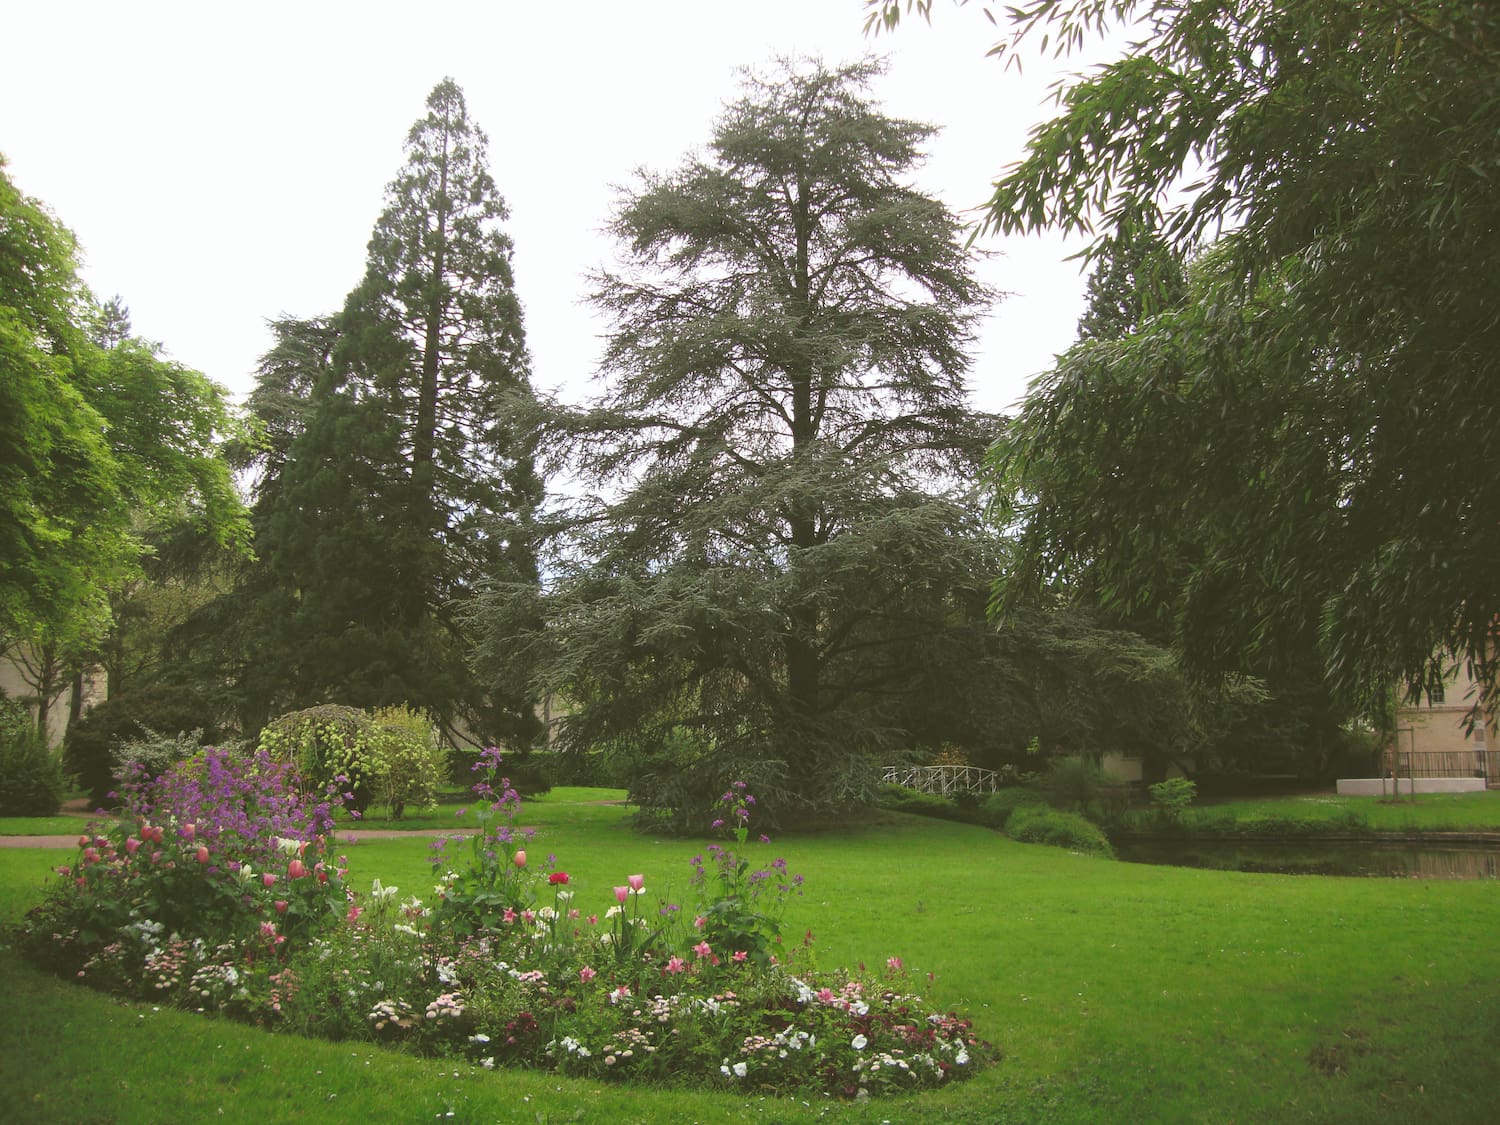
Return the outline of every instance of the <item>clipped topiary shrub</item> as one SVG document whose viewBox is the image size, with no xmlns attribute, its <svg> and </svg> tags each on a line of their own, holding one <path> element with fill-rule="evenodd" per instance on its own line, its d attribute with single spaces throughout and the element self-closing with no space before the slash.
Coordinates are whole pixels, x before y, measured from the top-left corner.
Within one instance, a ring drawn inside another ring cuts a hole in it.
<svg viewBox="0 0 1500 1125">
<path fill-rule="evenodd" d="M 357 708 L 329 704 L 285 714 L 272 720 L 261 733 L 259 746 L 275 760 L 292 763 L 306 784 L 320 787 L 340 777 L 347 779 L 345 806 L 363 814 L 379 792 L 381 768 L 377 745 L 377 726 L 367 713 Z"/>
<path fill-rule="evenodd" d="M 371 716 L 374 726 L 371 747 L 375 768 L 378 799 L 387 805 L 391 820 L 401 819 L 407 806 L 430 808 L 436 805 L 438 784 L 447 769 L 446 754 L 438 741 L 436 728 L 429 716 L 403 705 L 378 709 Z"/>
<path fill-rule="evenodd" d="M 1108 840 L 1099 828 L 1080 814 L 1064 812 L 1043 806 L 1027 806 L 1016 809 L 1010 816 L 1006 830 L 1010 837 L 1020 842 L 1045 844 L 1096 855 L 1113 858 L 1114 852 Z"/>
<path fill-rule="evenodd" d="M 59 756 L 52 753 L 35 730 L 26 707 L 13 701 L 0 699 L 0 816 L 52 816 L 58 811 L 67 788 Z"/>
</svg>

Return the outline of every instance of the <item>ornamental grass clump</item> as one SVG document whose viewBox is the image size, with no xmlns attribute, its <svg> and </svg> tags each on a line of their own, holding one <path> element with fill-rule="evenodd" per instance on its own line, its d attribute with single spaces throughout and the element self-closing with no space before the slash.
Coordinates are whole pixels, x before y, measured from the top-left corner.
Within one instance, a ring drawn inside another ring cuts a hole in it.
<svg viewBox="0 0 1500 1125">
<path fill-rule="evenodd" d="M 942 1085 L 970 1075 L 993 1055 L 964 1017 L 932 1008 L 915 992 L 900 958 L 890 957 L 882 974 L 819 971 L 810 963 L 811 936 L 792 950 L 781 943 L 780 908 L 802 883 L 779 859 L 758 870 L 745 854 L 755 800 L 744 783 L 732 783 L 721 798 L 721 829 L 735 842 L 695 861 L 696 908 L 684 909 L 655 895 L 645 873 L 625 873 L 592 888 L 558 866 L 554 856 L 536 862 L 516 824 L 521 800 L 499 774 L 500 752 L 489 749 L 479 759 L 473 834 L 438 849 L 430 901 L 375 880 L 364 894 L 352 890 L 343 863 L 324 860 L 327 807 L 294 797 L 285 766 L 262 755 L 240 767 L 213 755 L 127 789 L 128 817 L 116 831 L 80 838 L 80 854 L 24 926 L 23 943 L 39 961 L 108 991 L 255 1022 L 272 1030 L 392 1045 L 416 1053 L 466 1059 L 481 1067 L 522 1066 L 605 1080 L 708 1086 L 761 1093 L 855 1098 Z M 309 815 L 299 835 L 285 829 L 295 807 Z M 211 809 L 225 818 L 219 825 L 196 820 Z"/>
</svg>

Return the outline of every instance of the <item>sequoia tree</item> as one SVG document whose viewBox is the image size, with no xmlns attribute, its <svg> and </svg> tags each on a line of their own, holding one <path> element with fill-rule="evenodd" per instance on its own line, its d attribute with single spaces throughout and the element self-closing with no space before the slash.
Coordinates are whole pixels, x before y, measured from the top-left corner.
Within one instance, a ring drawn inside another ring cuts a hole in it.
<svg viewBox="0 0 1500 1125">
<path fill-rule="evenodd" d="M 988 541 L 964 495 L 994 425 L 968 408 L 964 383 L 972 324 L 989 295 L 973 277 L 956 217 L 908 183 L 932 128 L 882 114 L 868 92 L 880 66 L 869 62 L 834 69 L 783 64 L 771 75 L 744 77 L 743 94 L 719 119 L 707 152 L 668 174 L 648 174 L 621 202 L 612 224 L 628 265 L 597 277 L 596 303 L 615 320 L 603 362 L 605 391 L 583 409 L 552 408 L 548 438 L 585 495 L 565 514 L 549 565 L 547 595 L 532 607 L 499 589 L 485 614 L 484 666 L 502 674 L 533 673 L 539 688 L 563 692 L 570 706 L 563 737 L 574 747 L 609 745 L 652 754 L 667 745 L 693 747 L 637 788 L 646 804 L 682 809 L 693 777 L 707 790 L 737 773 L 790 803 L 833 805 L 870 784 L 872 756 L 910 745 L 915 714 L 943 668 L 958 668 L 952 687 L 983 662 L 983 646 L 942 641 L 980 627 Z"/>
<path fill-rule="evenodd" d="M 503 698 L 475 680 L 466 666 L 468 641 L 456 610 L 482 581 L 534 582 L 535 564 L 522 529 L 542 492 L 516 413 L 530 398 L 527 352 L 511 266 L 512 245 L 500 225 L 508 213 L 487 167 L 487 139 L 469 116 L 459 87 L 447 79 L 436 86 L 406 140 L 406 162 L 387 190 L 387 201 L 370 238 L 365 276 L 336 318 L 277 323 L 277 346 L 266 356 L 251 403 L 274 439 L 260 463 L 256 512 L 263 572 L 248 575 L 240 593 L 265 609 L 249 650 L 275 659 L 282 685 L 258 684 L 254 712 L 333 701 L 361 707 L 411 704 L 479 737 L 527 739 L 535 726 L 524 698 Z"/>
</svg>

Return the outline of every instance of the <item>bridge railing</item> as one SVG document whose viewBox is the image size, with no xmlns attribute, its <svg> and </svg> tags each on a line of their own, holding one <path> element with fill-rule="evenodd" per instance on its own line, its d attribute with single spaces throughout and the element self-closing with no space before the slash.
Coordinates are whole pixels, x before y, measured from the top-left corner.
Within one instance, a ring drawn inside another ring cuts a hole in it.
<svg viewBox="0 0 1500 1125">
<path fill-rule="evenodd" d="M 998 776 L 996 771 L 973 766 L 886 766 L 881 779 L 887 783 L 899 785 L 919 791 L 947 796 L 962 793 L 988 794 L 998 789 Z"/>
</svg>

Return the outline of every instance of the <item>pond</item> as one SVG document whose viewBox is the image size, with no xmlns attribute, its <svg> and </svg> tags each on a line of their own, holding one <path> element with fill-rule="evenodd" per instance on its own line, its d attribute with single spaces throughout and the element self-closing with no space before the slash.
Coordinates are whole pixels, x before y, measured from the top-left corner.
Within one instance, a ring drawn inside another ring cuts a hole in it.
<svg viewBox="0 0 1500 1125">
<path fill-rule="evenodd" d="M 1500 847 L 1485 844 L 1375 843 L 1367 841 L 1237 841 L 1127 840 L 1114 843 L 1116 854 L 1122 861 L 1250 872 L 1292 874 L 1441 879 L 1500 879 Z"/>
</svg>

